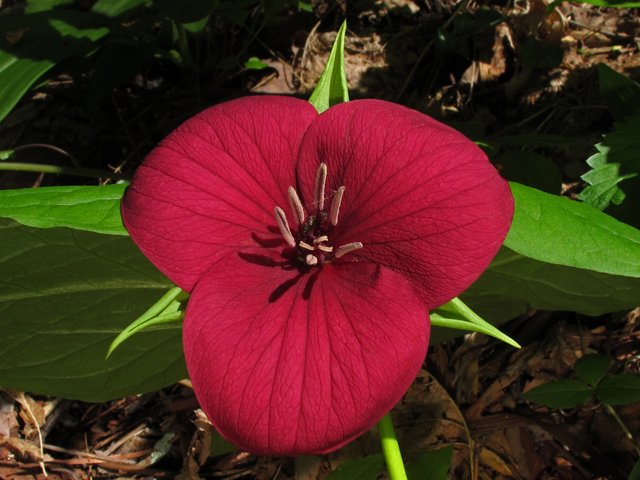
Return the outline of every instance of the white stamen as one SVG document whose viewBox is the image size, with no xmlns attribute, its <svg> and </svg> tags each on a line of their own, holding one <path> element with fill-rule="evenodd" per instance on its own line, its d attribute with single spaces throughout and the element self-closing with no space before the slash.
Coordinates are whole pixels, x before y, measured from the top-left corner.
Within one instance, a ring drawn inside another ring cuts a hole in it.
<svg viewBox="0 0 640 480">
<path fill-rule="evenodd" d="M 298 225 L 302 225 L 305 220 L 305 212 L 301 202 L 294 188 L 291 185 L 288 190 L 289 199 L 294 218 Z"/>
<path fill-rule="evenodd" d="M 296 243 L 294 238 L 288 225 L 285 213 L 281 208 L 276 206 L 274 209 L 277 224 L 287 244 L 291 247 L 296 247 Z"/>
<path fill-rule="evenodd" d="M 339 258 L 348 253 L 355 250 L 363 247 L 363 244 L 360 242 L 355 242 L 347 244 L 341 246 L 336 250 L 335 254 L 335 258 Z"/>
<path fill-rule="evenodd" d="M 309 254 L 305 257 L 305 261 L 307 265 L 312 266 L 317 264 L 318 263 L 318 259 L 313 255 Z"/>
<path fill-rule="evenodd" d="M 313 240 L 313 244 L 315 245 L 319 243 L 329 241 L 328 236 L 324 235 L 322 236 L 317 238 Z"/>
<path fill-rule="evenodd" d="M 305 242 L 301 241 L 300 240 L 299 245 L 300 247 L 311 251 L 314 251 L 314 247 Z"/>
<path fill-rule="evenodd" d="M 330 219 L 332 226 L 336 226 L 338 222 L 338 217 L 339 211 L 341 204 L 342 198 L 346 188 L 345 186 L 341 186 L 336 192 L 332 202 L 330 214 Z"/>
<path fill-rule="evenodd" d="M 331 247 L 323 245 L 317 245 L 316 248 L 322 251 L 329 253 L 333 251 L 333 247 Z"/>
<path fill-rule="evenodd" d="M 315 186 L 314 193 L 314 203 L 318 213 L 324 209 L 324 196 L 325 186 L 327 174 L 327 167 L 325 163 L 321 163 L 318 169 L 317 173 Z"/>
</svg>

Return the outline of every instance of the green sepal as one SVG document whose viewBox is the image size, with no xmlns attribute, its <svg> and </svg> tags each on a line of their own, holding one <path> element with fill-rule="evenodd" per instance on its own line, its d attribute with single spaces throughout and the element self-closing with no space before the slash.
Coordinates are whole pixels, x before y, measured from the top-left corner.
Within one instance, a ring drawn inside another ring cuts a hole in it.
<svg viewBox="0 0 640 480">
<path fill-rule="evenodd" d="M 112 352 L 124 341 L 136 333 L 142 330 L 153 326 L 171 322 L 183 320 L 186 307 L 186 301 L 190 295 L 178 287 L 174 287 L 167 292 L 163 297 L 141 316 L 122 331 L 110 345 L 106 358 L 108 359 Z"/>
<path fill-rule="evenodd" d="M 345 20 L 339 30 L 328 60 L 319 81 L 310 98 L 309 101 L 316 109 L 320 113 L 337 104 L 349 101 L 348 89 L 344 64 L 344 42 L 347 25 Z"/>
<path fill-rule="evenodd" d="M 522 348 L 517 342 L 480 317 L 463 302 L 457 297 L 449 302 L 437 308 L 430 312 L 430 318 L 432 326 L 437 326 L 471 331 L 475 331 L 489 335 L 517 348 Z"/>
</svg>

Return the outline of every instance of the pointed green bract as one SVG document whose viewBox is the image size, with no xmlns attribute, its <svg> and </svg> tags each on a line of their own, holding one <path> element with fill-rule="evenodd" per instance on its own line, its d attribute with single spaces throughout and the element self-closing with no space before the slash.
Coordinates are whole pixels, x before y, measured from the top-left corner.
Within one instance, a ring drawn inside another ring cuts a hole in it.
<svg viewBox="0 0 640 480">
<path fill-rule="evenodd" d="M 174 287 L 140 317 L 121 332 L 111 344 L 107 353 L 107 359 L 119 345 L 134 334 L 150 327 L 166 323 L 183 320 L 186 307 L 186 302 L 190 295 L 178 287 Z"/>
<path fill-rule="evenodd" d="M 320 113 L 337 104 L 349 101 L 347 81 L 344 66 L 344 41 L 347 25 L 345 20 L 339 30 L 328 60 L 317 86 L 311 96 L 309 101 L 316 109 Z"/>
<path fill-rule="evenodd" d="M 430 312 L 430 319 L 432 325 L 441 327 L 480 332 L 494 337 L 517 348 L 521 348 L 519 344 L 498 329 L 481 318 L 462 301 L 457 297 L 446 304 Z"/>
</svg>

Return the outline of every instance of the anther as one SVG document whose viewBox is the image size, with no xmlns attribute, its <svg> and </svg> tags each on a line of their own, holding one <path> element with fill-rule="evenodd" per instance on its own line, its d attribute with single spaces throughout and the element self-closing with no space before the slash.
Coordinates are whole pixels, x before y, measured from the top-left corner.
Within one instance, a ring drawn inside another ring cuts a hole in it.
<svg viewBox="0 0 640 480">
<path fill-rule="evenodd" d="M 360 242 L 352 242 L 354 243 L 349 243 L 341 246 L 336 250 L 335 254 L 335 258 L 339 258 L 348 253 L 355 250 L 363 247 L 363 244 Z"/>
<path fill-rule="evenodd" d="M 282 235 L 286 242 L 290 247 L 296 247 L 296 243 L 289 226 L 284 212 L 281 208 L 276 206 L 274 210 L 277 223 Z"/>
<path fill-rule="evenodd" d="M 330 221 L 333 226 L 336 226 L 338 222 L 338 216 L 340 207 L 344 192 L 345 192 L 346 188 L 345 186 L 341 186 L 336 192 L 332 202 L 330 213 Z"/>
<path fill-rule="evenodd" d="M 312 266 L 317 264 L 318 262 L 318 258 L 311 254 L 309 254 L 305 257 L 305 261 L 307 265 Z"/>
<path fill-rule="evenodd" d="M 302 248 L 312 251 L 314 251 L 314 246 L 312 246 L 305 242 L 301 241 L 300 241 L 298 245 Z"/>
<path fill-rule="evenodd" d="M 329 240 L 328 236 L 324 235 L 322 236 L 317 238 L 313 240 L 313 244 L 315 245 L 319 243 L 328 241 Z"/>
<path fill-rule="evenodd" d="M 302 225 L 305 220 L 305 212 L 301 202 L 294 188 L 291 185 L 288 190 L 290 205 L 294 215 L 294 218 L 298 225 Z"/>
<path fill-rule="evenodd" d="M 333 247 L 331 247 L 323 245 L 317 245 L 316 247 L 317 249 L 327 253 L 333 252 Z"/>
<path fill-rule="evenodd" d="M 324 196 L 325 186 L 327 174 L 327 167 L 325 163 L 321 163 L 318 169 L 317 173 L 315 186 L 314 193 L 314 203 L 318 213 L 324 209 Z"/>
</svg>

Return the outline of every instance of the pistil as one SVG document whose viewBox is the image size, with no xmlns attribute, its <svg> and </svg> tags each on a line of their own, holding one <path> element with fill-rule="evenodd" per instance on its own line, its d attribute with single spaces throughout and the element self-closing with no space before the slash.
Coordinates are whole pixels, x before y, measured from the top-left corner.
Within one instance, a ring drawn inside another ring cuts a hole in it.
<svg viewBox="0 0 640 480">
<path fill-rule="evenodd" d="M 363 247 L 362 243 L 354 242 L 334 248 L 331 244 L 331 234 L 338 222 L 339 212 L 346 187 L 342 186 L 335 192 L 329 211 L 325 212 L 325 189 L 327 174 L 327 164 L 321 163 L 318 169 L 315 182 L 313 207 L 315 211 L 313 215 L 307 215 L 298 195 L 292 185 L 288 189 L 289 202 L 297 228 L 297 233 L 295 237 L 288 224 L 285 213 L 281 208 L 276 206 L 274 210 L 277 224 L 287 245 L 298 250 L 299 260 L 310 266 L 321 265 L 335 258 L 339 258 L 352 251 Z"/>
</svg>

